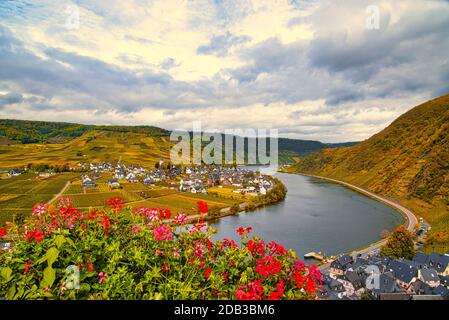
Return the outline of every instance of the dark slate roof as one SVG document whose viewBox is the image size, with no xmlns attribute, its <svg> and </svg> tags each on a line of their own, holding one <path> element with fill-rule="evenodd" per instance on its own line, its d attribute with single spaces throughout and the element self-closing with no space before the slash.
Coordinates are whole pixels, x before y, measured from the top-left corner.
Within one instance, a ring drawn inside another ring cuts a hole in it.
<svg viewBox="0 0 449 320">
<path fill-rule="evenodd" d="M 427 262 L 429 258 L 429 256 L 425 254 L 418 252 L 413 259 L 413 261 L 423 265 L 427 264 Z"/>
<path fill-rule="evenodd" d="M 319 290 L 317 294 L 319 298 L 327 298 L 331 295 L 331 291 L 329 287 L 326 285 L 322 285 L 321 289 Z"/>
<path fill-rule="evenodd" d="M 418 280 L 411 284 L 416 294 L 424 295 L 428 295 L 432 294 L 432 288 L 427 284 L 420 280 Z"/>
<path fill-rule="evenodd" d="M 345 290 L 342 283 L 334 279 L 332 279 L 328 284 L 329 288 L 334 292 L 344 292 Z"/>
<path fill-rule="evenodd" d="M 352 284 L 355 289 L 356 290 L 357 290 L 364 287 L 364 284 L 362 276 L 357 272 L 355 271 L 347 271 L 345 275 L 346 279 Z"/>
<path fill-rule="evenodd" d="M 445 271 L 449 263 L 449 256 L 444 255 L 440 255 L 440 257 L 435 266 L 434 266 L 437 271 L 441 273 Z"/>
<path fill-rule="evenodd" d="M 392 293 L 396 292 L 396 280 L 387 274 L 381 274 L 379 277 L 379 289 L 377 289 L 378 293 Z"/>
<path fill-rule="evenodd" d="M 405 263 L 399 261 L 393 260 L 388 265 L 388 269 L 392 271 L 394 274 L 395 278 L 396 278 L 401 281 L 406 283 L 410 283 L 412 279 L 418 275 L 418 271 L 416 268 L 409 265 Z"/>
<path fill-rule="evenodd" d="M 334 268 L 344 270 L 346 270 L 351 263 L 353 262 L 353 258 L 348 255 L 343 255 L 331 262 L 331 267 Z"/>
<path fill-rule="evenodd" d="M 431 268 L 432 269 L 422 269 L 420 270 L 422 279 L 426 282 L 433 281 L 439 281 L 439 277 L 437 272 L 436 270 Z"/>
</svg>

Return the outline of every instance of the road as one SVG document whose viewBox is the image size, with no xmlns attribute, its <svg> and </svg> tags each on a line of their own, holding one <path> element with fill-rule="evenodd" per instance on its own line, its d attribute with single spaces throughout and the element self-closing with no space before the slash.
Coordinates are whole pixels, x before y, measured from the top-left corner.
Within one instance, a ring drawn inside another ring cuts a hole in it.
<svg viewBox="0 0 449 320">
<path fill-rule="evenodd" d="M 69 181 L 67 181 L 67 183 L 65 185 L 58 194 L 55 195 L 52 199 L 47 202 L 47 204 L 51 204 L 52 203 L 62 196 L 62 195 L 69 186 L 70 186 L 71 182 Z"/>
<path fill-rule="evenodd" d="M 412 211 L 393 200 L 370 191 L 360 187 L 340 180 L 320 176 L 312 175 L 305 175 L 308 176 L 315 177 L 343 185 L 349 188 L 357 191 L 370 197 L 380 201 L 398 210 L 406 219 L 406 227 L 408 231 L 413 232 L 415 228 L 418 224 L 418 219 Z M 372 244 L 365 248 L 351 252 L 351 254 L 359 254 L 363 256 L 371 255 L 378 252 L 385 243 L 386 239 Z M 326 271 L 329 267 L 329 262 L 320 266 L 321 271 Z"/>
</svg>

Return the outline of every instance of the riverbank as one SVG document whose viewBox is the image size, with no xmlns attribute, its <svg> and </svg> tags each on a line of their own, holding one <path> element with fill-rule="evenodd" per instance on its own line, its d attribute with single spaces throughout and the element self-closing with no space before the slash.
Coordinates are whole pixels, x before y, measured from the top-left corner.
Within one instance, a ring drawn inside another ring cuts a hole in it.
<svg viewBox="0 0 449 320">
<path fill-rule="evenodd" d="M 266 206 L 272 205 L 283 201 L 285 198 L 288 191 L 285 185 L 278 179 L 274 178 L 275 186 L 264 195 L 259 195 L 253 200 L 236 204 L 233 206 L 220 209 L 218 212 L 214 212 L 203 214 L 199 214 L 191 215 L 187 217 L 187 223 L 193 223 L 199 221 L 210 221 L 217 220 L 224 217 L 235 215 L 241 212 L 251 212 Z"/>
</svg>

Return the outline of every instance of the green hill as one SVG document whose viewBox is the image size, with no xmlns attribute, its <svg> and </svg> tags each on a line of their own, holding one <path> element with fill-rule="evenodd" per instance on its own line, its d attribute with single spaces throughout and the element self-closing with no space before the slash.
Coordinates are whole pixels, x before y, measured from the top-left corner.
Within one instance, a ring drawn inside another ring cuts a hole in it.
<svg viewBox="0 0 449 320">
<path fill-rule="evenodd" d="M 384 130 L 365 141 L 351 147 L 332 149 L 325 149 L 306 158 L 290 170 L 331 177 L 359 185 L 375 192 L 391 197 L 408 206 L 432 224 L 433 229 L 427 243 L 429 248 L 441 251 L 447 250 L 449 246 L 449 94 L 430 101 L 414 108 L 400 117 Z"/>
</svg>

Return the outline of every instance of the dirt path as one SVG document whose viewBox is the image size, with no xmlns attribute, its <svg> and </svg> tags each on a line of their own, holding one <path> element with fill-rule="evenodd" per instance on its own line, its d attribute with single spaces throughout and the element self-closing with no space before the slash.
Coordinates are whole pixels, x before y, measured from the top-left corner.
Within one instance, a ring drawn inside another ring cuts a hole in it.
<svg viewBox="0 0 449 320">
<path fill-rule="evenodd" d="M 62 196 L 62 195 L 70 185 L 71 183 L 71 181 L 67 181 L 67 182 L 58 194 L 55 195 L 52 199 L 47 202 L 47 204 L 50 204 L 57 200 L 58 198 Z"/>
</svg>

